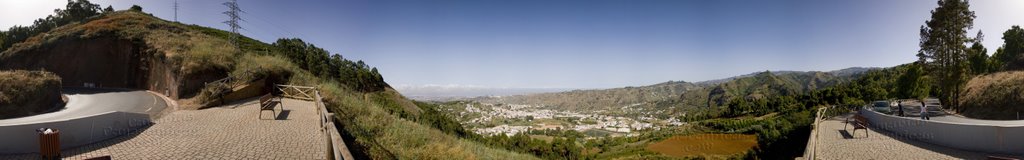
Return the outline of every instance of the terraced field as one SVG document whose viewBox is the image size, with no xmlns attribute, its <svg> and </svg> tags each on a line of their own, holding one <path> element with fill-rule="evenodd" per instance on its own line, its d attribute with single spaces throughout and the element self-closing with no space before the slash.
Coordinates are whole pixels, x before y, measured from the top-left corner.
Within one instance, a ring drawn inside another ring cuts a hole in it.
<svg viewBox="0 0 1024 160">
<path fill-rule="evenodd" d="M 738 134 L 695 134 L 697 135 L 675 136 L 671 137 L 660 142 L 649 144 L 647 147 L 648 150 L 668 155 L 680 157 L 685 157 L 702 155 L 711 157 L 716 156 L 726 156 L 746 153 L 753 147 L 757 146 L 757 137 L 754 135 Z"/>
</svg>

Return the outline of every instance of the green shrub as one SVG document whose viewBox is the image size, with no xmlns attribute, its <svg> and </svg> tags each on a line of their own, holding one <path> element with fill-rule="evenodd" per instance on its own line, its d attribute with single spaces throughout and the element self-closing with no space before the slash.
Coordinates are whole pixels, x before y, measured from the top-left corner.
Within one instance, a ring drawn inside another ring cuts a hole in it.
<svg viewBox="0 0 1024 160">
<path fill-rule="evenodd" d="M 268 78 L 269 82 L 281 84 L 288 82 L 289 79 L 299 71 L 297 67 L 282 57 L 276 56 L 259 55 L 251 53 L 247 53 L 238 62 L 234 70 L 229 73 L 230 76 L 236 78 L 241 82 L 246 82 L 259 79 L 260 78 Z"/>
<path fill-rule="evenodd" d="M 239 53 L 237 49 L 230 45 L 226 40 L 214 38 L 198 37 L 199 36 L 190 38 L 192 42 L 187 54 L 185 54 L 182 64 L 182 70 L 184 74 L 189 74 L 211 69 L 223 70 L 227 70 L 233 67 L 236 57 L 235 55 Z"/>
</svg>

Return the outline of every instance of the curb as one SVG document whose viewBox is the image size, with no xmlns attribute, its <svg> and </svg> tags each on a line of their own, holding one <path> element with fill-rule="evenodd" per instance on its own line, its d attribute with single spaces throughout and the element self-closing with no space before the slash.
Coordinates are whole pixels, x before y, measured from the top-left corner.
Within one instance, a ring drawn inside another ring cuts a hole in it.
<svg viewBox="0 0 1024 160">
<path fill-rule="evenodd" d="M 147 92 L 155 95 L 163 99 L 164 99 L 165 102 L 167 106 L 173 108 L 174 112 L 178 110 L 178 105 L 176 101 L 169 98 L 164 95 L 153 91 L 148 90 L 144 90 Z"/>
</svg>

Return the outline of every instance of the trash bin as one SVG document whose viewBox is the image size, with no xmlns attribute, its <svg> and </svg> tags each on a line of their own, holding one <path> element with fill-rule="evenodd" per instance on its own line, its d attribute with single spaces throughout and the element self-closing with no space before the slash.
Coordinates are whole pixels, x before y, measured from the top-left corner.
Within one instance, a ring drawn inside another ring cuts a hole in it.
<svg viewBox="0 0 1024 160">
<path fill-rule="evenodd" d="M 36 130 L 38 131 L 40 139 L 39 142 L 41 158 L 44 159 L 61 159 L 60 152 L 60 137 L 59 130 L 48 128 L 41 128 Z"/>
</svg>

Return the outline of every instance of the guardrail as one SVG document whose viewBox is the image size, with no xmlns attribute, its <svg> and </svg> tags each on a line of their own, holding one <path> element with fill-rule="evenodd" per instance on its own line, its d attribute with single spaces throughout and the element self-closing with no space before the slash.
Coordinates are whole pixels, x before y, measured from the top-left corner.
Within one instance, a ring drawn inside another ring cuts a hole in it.
<svg viewBox="0 0 1024 160">
<path fill-rule="evenodd" d="M 868 119 L 875 128 L 882 129 L 890 132 L 901 138 L 905 138 L 917 140 L 933 144 L 954 148 L 972 151 L 987 152 L 992 152 L 1016 155 L 1024 154 L 1024 135 L 1024 125 L 1000 125 L 978 124 L 959 123 L 938 121 L 927 121 L 914 118 L 900 117 L 884 114 L 866 109 L 862 109 L 858 112 Z"/>
<path fill-rule="evenodd" d="M 318 89 L 314 87 L 287 85 L 274 85 L 278 90 L 282 92 L 281 96 L 290 98 L 312 100 L 314 101 L 316 106 L 318 115 L 320 118 L 320 126 L 327 142 L 327 146 L 329 157 L 338 160 L 353 160 L 354 158 L 342 139 L 334 122 L 333 113 L 331 113 L 327 110 L 322 97 Z"/>
</svg>

